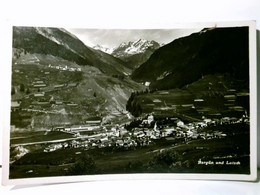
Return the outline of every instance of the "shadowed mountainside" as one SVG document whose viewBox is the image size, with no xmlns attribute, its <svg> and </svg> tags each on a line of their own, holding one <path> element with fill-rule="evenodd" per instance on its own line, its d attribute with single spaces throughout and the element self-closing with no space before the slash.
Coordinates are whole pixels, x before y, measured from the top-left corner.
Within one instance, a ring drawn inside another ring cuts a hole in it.
<svg viewBox="0 0 260 195">
<path fill-rule="evenodd" d="M 153 53 L 147 62 L 146 62 L 133 72 L 132 78 L 140 82 L 149 81 L 151 82 L 150 88 L 155 89 L 165 89 L 180 88 L 186 85 L 194 82 L 201 78 L 205 75 L 218 73 L 222 74 L 227 73 L 233 76 L 234 78 L 249 81 L 249 62 L 248 31 L 248 27 L 237 27 L 235 28 L 222 28 L 204 29 L 199 32 L 186 37 L 180 38 L 160 48 Z"/>
</svg>

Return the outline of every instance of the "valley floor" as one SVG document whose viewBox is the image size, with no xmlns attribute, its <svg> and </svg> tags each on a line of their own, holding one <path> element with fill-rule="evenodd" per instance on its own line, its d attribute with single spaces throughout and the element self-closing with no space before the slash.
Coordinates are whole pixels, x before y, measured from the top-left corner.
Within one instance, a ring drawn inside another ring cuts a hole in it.
<svg viewBox="0 0 260 195">
<path fill-rule="evenodd" d="M 64 136 L 64 132 L 52 132 L 47 135 L 37 132 L 37 137 L 42 137 L 47 136 L 44 141 L 31 144 L 21 144 L 17 143 L 17 139 L 12 139 L 10 143 L 15 143 L 11 149 L 11 158 L 15 159 L 14 155 L 21 154 L 24 150 L 24 155 L 19 157 L 10 164 L 10 178 L 22 178 L 73 175 L 95 174 L 142 173 L 222 173 L 249 174 L 250 170 L 249 133 L 249 126 L 244 123 L 238 123 L 213 126 L 212 132 L 206 128 L 199 133 L 200 137 L 195 138 L 190 136 L 172 135 L 162 136 L 155 139 L 141 138 L 137 136 L 114 136 L 111 142 L 102 141 L 105 137 L 96 139 L 98 141 L 90 140 L 97 135 L 77 138 L 65 138 L 61 141 L 54 138 L 59 134 Z M 221 130 L 223 135 L 213 137 L 214 131 L 217 136 L 216 129 Z M 58 141 L 55 143 L 49 143 L 48 139 Z M 46 148 L 53 148 L 53 150 L 46 150 Z M 23 137 L 20 141 L 27 138 Z"/>
</svg>

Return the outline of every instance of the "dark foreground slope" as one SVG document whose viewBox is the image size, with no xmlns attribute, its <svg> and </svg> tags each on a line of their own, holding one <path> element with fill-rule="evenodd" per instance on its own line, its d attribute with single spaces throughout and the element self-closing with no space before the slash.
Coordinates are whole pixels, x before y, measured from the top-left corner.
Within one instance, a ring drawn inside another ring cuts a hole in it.
<svg viewBox="0 0 260 195">
<path fill-rule="evenodd" d="M 221 73 L 219 74 L 227 73 L 236 79 L 248 81 L 249 77 L 248 34 L 248 27 L 238 27 L 236 28 L 223 28 L 205 29 L 197 33 L 195 33 L 189 36 L 178 39 L 160 48 L 151 55 L 150 59 L 133 72 L 132 77 L 133 79 L 141 82 L 150 81 L 151 83 L 150 87 L 153 89 L 163 89 L 180 88 L 186 85 L 194 82 L 206 75 Z"/>
</svg>

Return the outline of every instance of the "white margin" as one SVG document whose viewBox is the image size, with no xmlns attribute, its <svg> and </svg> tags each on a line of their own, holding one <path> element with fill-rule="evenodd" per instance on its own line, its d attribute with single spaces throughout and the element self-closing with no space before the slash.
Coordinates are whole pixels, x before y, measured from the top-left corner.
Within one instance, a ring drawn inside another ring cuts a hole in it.
<svg viewBox="0 0 260 195">
<path fill-rule="evenodd" d="M 167 29 L 211 27 L 236 27 L 249 26 L 249 55 L 250 77 L 250 174 L 211 174 L 207 173 L 199 174 L 155 174 L 117 174 L 76 176 L 50 177 L 33 178 L 23 179 L 9 179 L 9 172 L 10 126 L 10 116 L 11 82 L 12 38 L 12 26 L 40 26 L 53 27 L 45 24 L 8 24 L 9 33 L 8 39 L 10 44 L 6 51 L 7 51 L 6 60 L 4 61 L 6 66 L 10 64 L 10 67 L 5 67 L 9 83 L 5 84 L 9 87 L 9 94 L 4 94 L 4 100 L 8 100 L 4 103 L 3 114 L 3 160 L 2 181 L 2 185 L 20 185 L 52 183 L 65 183 L 69 182 L 92 181 L 124 180 L 141 180 L 145 179 L 152 180 L 156 179 L 165 180 L 220 180 L 247 181 L 255 181 L 257 178 L 257 97 L 257 88 L 256 43 L 256 26 L 255 21 L 236 21 L 232 22 L 220 22 L 178 23 L 168 24 L 164 23 L 156 24 L 153 26 L 125 26 L 124 29 Z M 70 26 L 70 28 L 89 28 L 118 29 L 118 26 L 101 26 L 97 25 L 83 26 Z"/>
</svg>

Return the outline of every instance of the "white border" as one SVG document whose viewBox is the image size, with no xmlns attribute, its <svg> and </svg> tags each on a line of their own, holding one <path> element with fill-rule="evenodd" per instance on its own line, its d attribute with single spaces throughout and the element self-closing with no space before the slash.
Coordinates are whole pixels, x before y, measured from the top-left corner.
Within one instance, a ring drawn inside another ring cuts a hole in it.
<svg viewBox="0 0 260 195">
<path fill-rule="evenodd" d="M 46 177 L 22 179 L 9 179 L 9 172 L 10 126 L 10 93 L 4 95 L 4 100 L 7 100 L 4 105 L 3 112 L 4 110 L 3 119 L 3 160 L 2 183 L 4 185 L 17 185 L 51 183 L 77 182 L 82 181 L 94 181 L 117 180 L 132 180 L 155 179 L 160 179 L 164 180 L 173 179 L 186 179 L 191 180 L 195 179 L 202 180 L 232 180 L 255 181 L 257 177 L 257 103 L 257 89 L 256 82 L 257 84 L 256 75 L 256 26 L 254 21 L 244 21 L 240 22 L 236 21 L 237 22 L 219 22 L 197 23 L 182 23 L 166 24 L 160 23 L 153 26 L 128 26 L 123 29 L 164 29 L 190 28 L 217 27 L 230 27 L 249 26 L 249 55 L 250 77 L 250 175 L 238 174 L 165 174 L 124 174 L 92 175 L 80 176 Z M 50 27 L 53 25 L 27 24 L 13 24 L 8 26 L 9 34 L 8 40 L 12 43 L 12 26 L 46 26 Z M 97 25 L 84 26 L 70 26 L 70 28 L 104 28 L 111 29 L 120 28 L 117 26 L 112 26 L 106 25 L 101 26 Z M 5 71 L 9 74 L 8 78 L 9 83 L 7 85 L 9 88 L 8 92 L 11 92 L 11 66 L 6 66 Z M 7 60 L 7 64 L 11 65 L 12 53 L 12 46 L 11 43 L 7 50 L 8 55 L 6 56 Z"/>
</svg>

